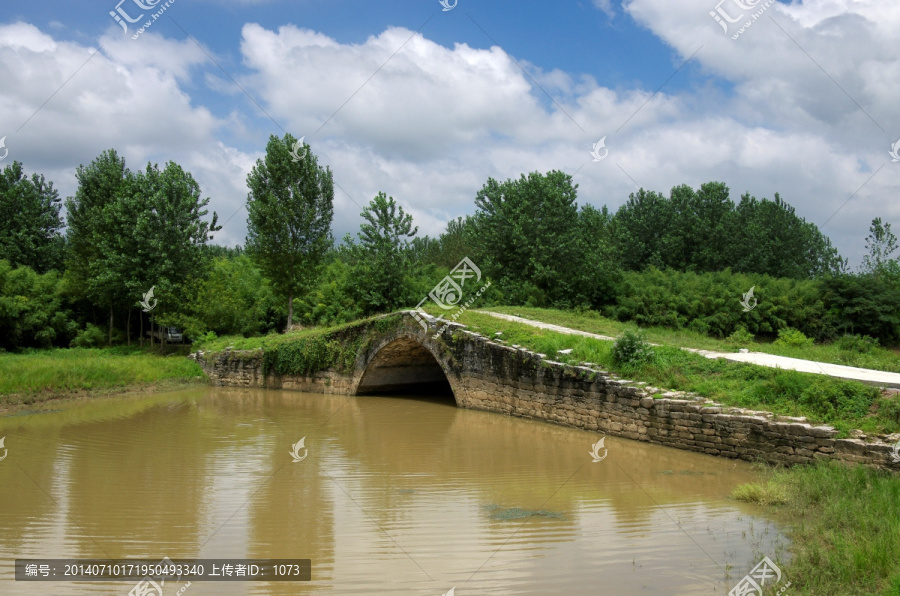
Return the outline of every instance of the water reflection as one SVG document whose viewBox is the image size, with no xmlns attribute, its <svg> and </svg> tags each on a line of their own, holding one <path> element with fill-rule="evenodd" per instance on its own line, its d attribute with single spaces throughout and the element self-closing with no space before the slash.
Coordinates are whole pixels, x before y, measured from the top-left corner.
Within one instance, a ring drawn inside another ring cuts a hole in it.
<svg viewBox="0 0 900 596">
<path fill-rule="evenodd" d="M 105 399 L 38 416 L 0 419 L 0 436 L 8 436 L 9 457 L 0 466 L 0 591 L 4 594 L 127 594 L 130 584 L 41 584 L 12 582 L 12 560 L 16 557 L 180 558 L 199 557 L 311 558 L 314 581 L 302 584 L 193 582 L 188 594 L 442 594 L 456 585 L 456 594 L 723 594 L 766 553 L 773 558 L 782 541 L 773 524 L 725 497 L 735 485 L 755 478 L 752 468 L 743 463 L 607 437 L 608 458 L 593 464 L 588 451 L 599 435 L 538 422 L 458 409 L 448 399 L 374 396 L 346 397 L 287 392 L 213 388 L 147 397 Z M 302 436 L 310 456 L 294 464 L 289 451 Z M 167 596 L 181 586 L 167 585 Z"/>
</svg>

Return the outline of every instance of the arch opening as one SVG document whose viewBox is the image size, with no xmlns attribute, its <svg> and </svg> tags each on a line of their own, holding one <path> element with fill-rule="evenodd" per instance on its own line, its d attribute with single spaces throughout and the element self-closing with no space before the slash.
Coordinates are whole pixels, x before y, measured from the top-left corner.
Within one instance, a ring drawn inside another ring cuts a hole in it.
<svg viewBox="0 0 900 596">
<path fill-rule="evenodd" d="M 377 394 L 400 394 L 410 396 L 423 396 L 449 399 L 455 403 L 454 393 L 443 369 L 430 351 L 413 338 L 400 338 L 383 347 L 369 363 L 360 381 L 356 391 L 356 395 Z"/>
</svg>

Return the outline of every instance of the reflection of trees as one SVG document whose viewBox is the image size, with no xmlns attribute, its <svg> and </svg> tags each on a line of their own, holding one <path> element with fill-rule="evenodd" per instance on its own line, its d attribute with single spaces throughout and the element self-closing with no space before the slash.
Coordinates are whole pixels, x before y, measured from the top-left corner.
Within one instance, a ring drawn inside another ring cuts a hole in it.
<svg viewBox="0 0 900 596">
<path fill-rule="evenodd" d="M 334 512 L 329 480 L 320 472 L 319 467 L 325 446 L 320 429 L 323 422 L 331 415 L 342 416 L 342 407 L 351 398 L 335 395 L 311 395 L 292 392 L 255 390 L 246 392 L 248 400 L 261 400 L 265 410 L 279 425 L 272 449 L 262 472 L 269 480 L 263 484 L 248 505 L 249 544 L 246 556 L 254 558 L 277 558 L 312 559 L 314 584 L 270 584 L 271 593 L 285 594 L 310 593 L 323 587 L 322 569 L 332 569 L 335 558 Z M 302 437 L 306 437 L 307 459 L 294 464 L 289 453 L 291 447 Z"/>
<path fill-rule="evenodd" d="M 23 428 L 12 430 L 0 429 L 0 436 L 7 436 L 6 445 L 10 452 L 6 459 L 0 463 L 0 542 L 0 550 L 10 557 L 23 552 L 23 548 L 40 526 L 56 515 L 57 508 L 41 489 L 42 487 L 55 496 L 58 491 L 51 490 L 56 480 L 58 432 L 44 430 L 40 433 Z"/>
<path fill-rule="evenodd" d="M 172 399 L 161 395 L 152 397 L 113 399 L 68 404 L 65 411 L 32 414 L 26 417 L 13 417 L 3 420 L 0 436 L 7 436 L 7 446 L 13 446 L 10 457 L 0 465 L 0 534 L 3 538 L 3 547 L 15 554 L 21 553 L 26 543 L 36 543 L 36 535 L 45 534 L 58 517 L 63 525 L 59 534 L 77 537 L 85 535 L 76 525 L 65 525 L 65 515 L 71 514 L 73 501 L 81 494 L 94 498 L 96 494 L 108 492 L 121 476 L 120 462 L 111 466 L 98 463 L 95 456 L 117 452 L 119 443 L 108 443 L 113 448 L 106 448 L 108 433 L 118 426 L 128 429 L 130 420 Z M 41 552 L 39 556 L 106 556 L 95 543 L 89 542 L 83 553 L 65 552 Z M 87 485 L 79 484 L 83 477 L 75 474 L 83 458 L 89 458 L 94 469 Z M 117 512 L 99 508 L 100 515 L 115 516 Z M 100 540 L 102 547 L 108 550 L 114 546 Z M 135 501 L 141 501 L 140 495 L 129 491 Z M 84 519 L 74 519 L 79 524 Z"/>
<path fill-rule="evenodd" d="M 449 401 L 306 394 L 291 392 L 215 388 L 142 398 L 103 400 L 62 413 L 39 416 L 15 432 L 17 449 L 0 467 L 0 530 L 4 552 L 19 553 L 31 544 L 54 546 L 36 527 L 63 515 L 61 533 L 74 547 L 42 556 L 101 557 L 197 557 L 197 549 L 237 510 L 220 536 L 244 524 L 249 543 L 227 544 L 228 553 L 205 551 L 203 557 L 312 558 L 315 582 L 300 589 L 323 588 L 336 564 L 337 523 L 335 507 L 360 507 L 385 531 L 420 524 L 425 495 L 427 515 L 463 515 L 470 504 L 562 513 L 563 519 L 530 518 L 531 528 L 547 523 L 555 540 L 575 541 L 585 506 L 610 509 L 610 528 L 649 529 L 658 504 L 688 512 L 709 500 L 721 501 L 733 485 L 755 478 L 747 464 L 607 436 L 608 458 L 593 464 L 587 452 L 600 435 L 545 423 L 455 408 Z M 481 541 L 504 536 L 517 521 L 493 520 L 485 510 L 483 520 L 461 520 Z M 248 500 L 244 509 L 223 507 L 215 495 L 221 486 L 241 486 Z M 290 446 L 305 435 L 310 457 L 299 463 L 291 463 Z M 60 503 L 61 510 L 18 469 L 18 464 Z M 274 593 L 289 593 L 299 585 L 270 586 Z M 433 506 L 446 500 L 446 512 Z"/>
<path fill-rule="evenodd" d="M 204 409 L 204 398 L 161 403 L 132 416 L 114 421 L 87 422 L 65 427 L 59 436 L 69 455 L 65 456 L 69 474 L 69 484 L 66 488 L 70 526 L 66 531 L 77 544 L 79 553 L 102 554 L 97 552 L 102 547 L 108 557 L 128 557 L 187 556 L 200 541 L 204 495 L 210 483 L 208 464 L 211 456 L 221 445 L 215 440 L 224 430 L 223 419 Z"/>
</svg>

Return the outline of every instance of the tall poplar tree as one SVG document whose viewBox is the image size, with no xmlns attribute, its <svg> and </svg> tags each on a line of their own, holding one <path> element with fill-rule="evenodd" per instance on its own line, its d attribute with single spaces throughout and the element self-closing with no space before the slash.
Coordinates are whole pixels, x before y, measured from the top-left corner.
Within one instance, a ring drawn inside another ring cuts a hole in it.
<svg viewBox="0 0 900 596">
<path fill-rule="evenodd" d="M 270 135 L 264 159 L 259 159 L 247 178 L 249 191 L 247 206 L 248 212 L 246 250 L 271 281 L 274 291 L 288 301 L 287 329 L 291 328 L 293 321 L 293 300 L 314 282 L 325 253 L 333 244 L 331 225 L 333 217 L 333 176 L 330 168 L 319 167 L 317 158 L 306 143 L 301 149 L 293 135 L 287 134 L 281 139 Z"/>
</svg>

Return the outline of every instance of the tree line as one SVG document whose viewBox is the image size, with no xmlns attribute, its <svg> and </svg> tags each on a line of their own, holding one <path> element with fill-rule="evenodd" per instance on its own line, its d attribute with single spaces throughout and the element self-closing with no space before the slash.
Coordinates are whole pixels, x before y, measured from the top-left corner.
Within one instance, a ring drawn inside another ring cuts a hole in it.
<svg viewBox="0 0 900 596">
<path fill-rule="evenodd" d="M 469 257 L 493 283 L 482 298 L 485 304 L 522 305 L 594 310 L 621 320 L 688 328 L 723 337 L 741 328 L 764 337 L 790 325 L 822 340 L 862 332 L 890 344 L 900 340 L 900 276 L 896 239 L 888 223 L 875 218 L 865 241 L 867 253 L 861 271 L 851 272 L 831 241 L 776 193 L 773 200 L 744 195 L 735 203 L 723 182 L 675 186 L 668 195 L 641 189 L 614 212 L 578 201 L 578 185 L 564 172 L 531 173 L 501 182 L 490 178 L 474 196 L 474 214 L 452 220 L 438 237 L 420 236 L 409 212 L 381 191 L 363 209 L 360 230 L 336 243 L 332 233 L 334 189 L 333 174 L 305 144 L 288 135 L 269 138 L 265 153 L 247 176 L 247 235 L 243 247 L 227 248 L 212 243 L 218 222 L 192 175 L 174 162 L 132 171 L 112 148 L 76 170 L 77 191 L 65 200 L 66 218 L 56 189 L 39 174 L 27 175 L 18 161 L 6 166 L 0 177 L 0 349 L 126 343 L 145 336 L 149 324 L 181 327 L 190 338 L 232 334 L 250 335 L 277 332 L 298 325 L 332 325 L 367 315 L 415 306 L 463 257 Z M 740 293 L 755 285 L 760 307 L 747 314 L 739 307 Z M 152 287 L 155 307 L 148 313 L 142 301 Z"/>
</svg>

